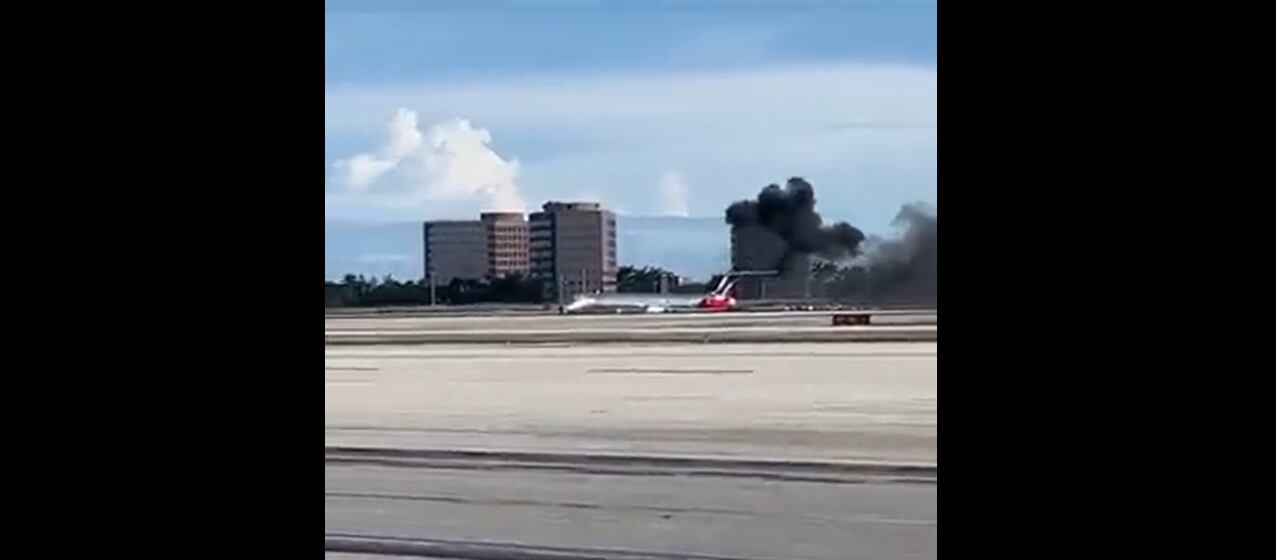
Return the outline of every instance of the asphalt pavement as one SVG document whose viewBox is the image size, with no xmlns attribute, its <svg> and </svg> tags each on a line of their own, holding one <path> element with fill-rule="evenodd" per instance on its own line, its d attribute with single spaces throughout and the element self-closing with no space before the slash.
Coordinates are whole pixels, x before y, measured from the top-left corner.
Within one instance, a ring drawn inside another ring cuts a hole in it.
<svg viewBox="0 0 1276 560">
<path fill-rule="evenodd" d="M 524 560 L 558 559 L 861 559 L 935 558 L 937 536 L 937 345 L 933 343 L 699 345 L 695 344 L 328 346 L 325 351 L 325 550 L 330 559 L 409 557 Z"/>
<path fill-rule="evenodd" d="M 932 479 L 909 482 L 877 481 L 870 477 L 817 480 L 791 480 L 749 476 L 671 475 L 641 469 L 606 473 L 527 469 L 495 461 L 470 468 L 391 466 L 330 463 L 325 468 L 325 530 L 329 548 L 342 551 L 440 555 L 459 558 L 669 558 L 791 559 L 831 559 L 935 558 L 937 526 L 937 486 Z"/>
</svg>

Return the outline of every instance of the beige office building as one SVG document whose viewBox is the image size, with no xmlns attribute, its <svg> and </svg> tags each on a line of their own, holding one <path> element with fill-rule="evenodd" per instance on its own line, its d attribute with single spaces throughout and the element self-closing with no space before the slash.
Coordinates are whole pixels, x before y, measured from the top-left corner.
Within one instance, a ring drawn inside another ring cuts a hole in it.
<svg viewBox="0 0 1276 560">
<path fill-rule="evenodd" d="M 616 219 L 612 212 L 602 209 L 598 203 L 582 202 L 546 202 L 540 211 L 529 216 L 529 266 L 531 276 L 543 282 L 549 294 L 557 294 L 560 287 L 565 290 L 564 296 L 582 293 L 614 292 L 616 287 L 617 258 L 616 249 Z"/>
<path fill-rule="evenodd" d="M 513 212 L 489 212 L 480 214 L 480 220 L 453 220 L 424 222 L 424 271 L 427 279 L 432 273 L 437 284 L 448 284 L 454 279 L 479 279 L 499 277 L 515 274 L 526 276 L 528 272 L 528 223 L 524 214 Z"/>
<path fill-rule="evenodd" d="M 486 235 L 487 276 L 496 278 L 512 275 L 526 276 L 529 271 L 528 241 L 529 231 L 526 216 L 518 212 L 488 212 L 481 214 L 480 221 L 484 224 Z"/>
</svg>

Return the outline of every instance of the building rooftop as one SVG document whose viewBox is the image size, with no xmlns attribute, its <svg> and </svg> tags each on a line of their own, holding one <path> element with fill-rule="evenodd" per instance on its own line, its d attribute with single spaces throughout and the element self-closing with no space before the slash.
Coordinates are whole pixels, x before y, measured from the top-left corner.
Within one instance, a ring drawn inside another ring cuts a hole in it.
<svg viewBox="0 0 1276 560">
<path fill-rule="evenodd" d="M 600 203 L 596 202 L 573 201 L 571 202 L 549 201 L 542 206 L 543 211 L 548 212 L 571 211 L 598 211 L 602 210 Z"/>
<path fill-rule="evenodd" d="M 526 217 L 522 212 L 484 212 L 480 214 L 480 219 L 483 221 L 525 221 Z"/>
</svg>

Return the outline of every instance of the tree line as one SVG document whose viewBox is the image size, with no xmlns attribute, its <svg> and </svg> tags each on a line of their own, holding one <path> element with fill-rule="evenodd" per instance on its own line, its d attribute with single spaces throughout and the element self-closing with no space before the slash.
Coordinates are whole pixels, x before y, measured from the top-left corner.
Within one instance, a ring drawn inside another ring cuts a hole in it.
<svg viewBox="0 0 1276 560">
<path fill-rule="evenodd" d="M 433 286 L 433 301 L 429 280 L 398 280 L 391 277 L 377 278 L 351 274 L 338 281 L 325 281 L 325 307 L 376 307 L 429 305 L 433 302 L 440 305 L 459 305 L 481 303 L 549 303 L 556 301 L 542 281 L 517 275 L 485 279 L 454 279 L 448 283 Z M 617 274 L 617 291 L 628 293 L 656 293 L 660 291 L 662 277 L 667 290 L 677 293 L 699 293 L 705 285 L 680 283 L 678 275 L 657 267 L 621 266 Z"/>
<path fill-rule="evenodd" d="M 872 271 L 859 267 L 840 267 L 831 263 L 821 262 L 814 265 L 811 272 L 811 295 L 816 298 L 869 303 L 933 303 L 935 299 L 934 285 L 913 285 L 896 270 L 881 268 Z M 422 306 L 431 304 L 431 289 L 428 280 L 399 280 L 389 277 L 379 279 L 347 274 L 340 282 L 325 281 L 325 307 L 363 307 Z M 539 280 L 518 276 L 478 280 L 456 280 L 434 287 L 434 302 L 440 305 L 458 305 L 482 303 L 507 303 L 538 304 L 557 303 L 557 296 Z M 685 283 L 673 272 L 657 267 L 621 266 L 617 275 L 617 291 L 623 293 L 658 293 L 663 289 L 675 294 L 699 294 L 709 292 L 722 277 L 717 275 L 704 283 Z"/>
</svg>

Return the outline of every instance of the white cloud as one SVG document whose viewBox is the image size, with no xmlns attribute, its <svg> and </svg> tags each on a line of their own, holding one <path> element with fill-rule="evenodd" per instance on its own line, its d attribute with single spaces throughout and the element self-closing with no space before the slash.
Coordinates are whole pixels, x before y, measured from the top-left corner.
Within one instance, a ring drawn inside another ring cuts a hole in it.
<svg viewBox="0 0 1276 560">
<path fill-rule="evenodd" d="M 687 196 L 687 185 L 681 173 L 673 170 L 664 173 L 659 182 L 659 192 L 660 214 L 685 217 L 689 215 Z"/>
<path fill-rule="evenodd" d="M 459 115 L 473 115 L 501 137 L 502 146 L 523 161 L 516 178 L 526 199 L 538 202 L 590 190 L 597 191 L 609 206 L 649 210 L 657 206 L 652 186 L 652 169 L 676 169 L 687 184 L 686 207 L 713 216 L 734 199 L 754 195 L 759 187 L 797 174 L 812 180 L 826 215 L 869 227 L 886 226 L 901 203 L 936 199 L 936 164 L 937 72 L 932 66 L 840 64 L 715 72 L 515 78 L 482 82 L 360 86 L 331 84 L 326 90 L 325 122 L 329 145 L 347 145 L 374 132 L 376 123 L 399 107 L 418 109 L 424 121 L 433 122 Z M 374 207 L 365 200 L 355 203 L 347 193 L 329 193 L 329 215 L 370 215 L 386 210 L 389 200 Z M 434 212 L 442 207 L 423 200 L 412 203 Z"/>
<path fill-rule="evenodd" d="M 399 108 L 387 126 L 385 144 L 379 152 L 359 154 L 333 162 L 333 180 L 344 192 L 333 193 L 336 201 L 369 203 L 373 206 L 388 204 L 396 205 L 405 204 L 416 209 L 430 203 L 457 203 L 477 205 L 480 210 L 525 210 L 525 203 L 518 185 L 519 165 L 517 161 L 504 159 L 491 148 L 492 137 L 487 130 L 475 127 L 466 119 L 456 118 L 434 125 L 424 133 L 419 129 L 416 111 Z"/>
<path fill-rule="evenodd" d="M 355 191 L 363 191 L 369 188 L 373 182 L 398 166 L 404 159 L 420 149 L 422 144 L 422 134 L 417 128 L 417 117 L 415 112 L 400 108 L 388 124 L 386 129 L 388 141 L 379 154 L 360 154 L 335 162 L 333 167 L 337 171 L 340 181 L 349 189 Z"/>
<path fill-rule="evenodd" d="M 359 154 L 348 159 L 336 161 L 334 168 L 342 175 L 342 181 L 349 189 L 359 191 L 365 190 L 372 182 L 395 167 L 399 162 L 380 158 L 367 154 Z"/>
</svg>

